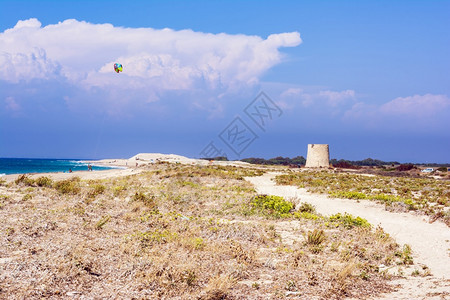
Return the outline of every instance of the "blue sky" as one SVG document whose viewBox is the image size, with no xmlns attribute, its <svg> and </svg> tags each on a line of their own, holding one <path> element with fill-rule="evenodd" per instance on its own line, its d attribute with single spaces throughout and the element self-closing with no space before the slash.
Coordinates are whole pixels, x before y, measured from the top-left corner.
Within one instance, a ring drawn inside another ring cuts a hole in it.
<svg viewBox="0 0 450 300">
<path fill-rule="evenodd" d="M 198 158 L 210 143 L 231 158 L 289 156 L 306 155 L 307 143 L 329 143 L 332 158 L 363 159 L 368 157 L 405 162 L 450 162 L 450 1 L 142 1 L 17 1 L 0 0 L 0 103 L 0 157 L 94 158 L 129 157 L 140 152 L 174 153 Z M 266 115 L 264 126 L 260 127 L 244 110 L 249 104 L 252 109 L 259 106 Z M 248 130 L 238 139 L 233 139 L 232 130 L 242 131 L 235 121 L 238 116 Z M 113 69 L 114 62 L 123 63 L 124 71 L 117 75 Z M 262 102 L 273 106 L 274 115 L 260 106 Z M 263 91 L 269 99 L 256 98 Z"/>
</svg>

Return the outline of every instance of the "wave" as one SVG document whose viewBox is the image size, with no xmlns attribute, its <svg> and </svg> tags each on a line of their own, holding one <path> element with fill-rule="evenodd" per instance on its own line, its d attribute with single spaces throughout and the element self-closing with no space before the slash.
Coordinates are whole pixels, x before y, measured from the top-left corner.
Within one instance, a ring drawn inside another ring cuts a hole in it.
<svg viewBox="0 0 450 300">
<path fill-rule="evenodd" d="M 5 176 L 7 175 L 4 173 L 0 173 L 0 177 Z"/>
<path fill-rule="evenodd" d="M 71 164 L 83 165 L 87 165 L 89 164 L 84 161 L 80 161 L 70 160 L 68 162 L 72 163 Z M 67 160 L 66 161 L 67 163 Z"/>
<path fill-rule="evenodd" d="M 117 166 L 111 165 L 110 167 L 108 164 L 108 166 L 97 164 L 90 164 L 91 166 L 103 169 L 127 169 L 127 167 Z"/>
</svg>

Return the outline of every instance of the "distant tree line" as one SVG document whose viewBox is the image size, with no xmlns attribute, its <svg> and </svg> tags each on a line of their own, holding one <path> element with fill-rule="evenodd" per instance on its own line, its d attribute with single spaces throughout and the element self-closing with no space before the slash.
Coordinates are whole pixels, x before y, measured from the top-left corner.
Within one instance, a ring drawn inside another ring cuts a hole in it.
<svg viewBox="0 0 450 300">
<path fill-rule="evenodd" d="M 253 164 L 270 165 L 295 165 L 300 166 L 305 164 L 306 163 L 306 159 L 302 156 L 298 156 L 293 158 L 279 156 L 274 158 L 269 159 L 257 158 L 246 158 L 241 160 L 241 161 L 246 162 Z"/>
<path fill-rule="evenodd" d="M 380 167 L 390 165 L 402 165 L 402 168 L 412 169 L 413 163 L 402 164 L 396 161 L 384 161 L 376 159 L 368 158 L 363 160 L 356 160 L 356 161 L 340 159 L 341 160 L 333 159 L 330 160 L 330 164 L 336 167 L 347 168 L 353 168 L 363 166 L 369 166 Z M 278 156 L 278 157 L 268 159 L 260 158 L 247 158 L 241 159 L 241 161 L 253 164 L 270 165 L 284 165 L 288 166 L 291 165 L 302 166 L 306 164 L 306 159 L 302 156 L 297 156 L 293 158 L 285 157 Z M 427 164 L 424 163 L 420 164 L 413 164 L 415 165 L 420 165 L 434 167 L 450 167 L 450 164 L 437 164 L 433 163 Z M 220 157 L 208 158 L 201 158 L 207 160 L 228 161 L 228 158 L 224 156 L 218 156 Z"/>
<path fill-rule="evenodd" d="M 354 166 L 375 166 L 392 165 L 396 165 L 400 164 L 399 162 L 395 161 L 390 161 L 388 162 L 370 158 L 367 158 L 367 159 L 355 161 L 340 159 L 342 160 L 332 159 L 330 161 L 330 165 L 331 163 L 334 167 L 335 166 L 339 164 L 348 164 Z"/>
<path fill-rule="evenodd" d="M 254 164 L 271 165 L 295 165 L 300 166 L 306 164 L 306 159 L 302 156 L 298 156 L 293 158 L 285 157 L 277 157 L 269 159 L 259 158 L 247 158 L 240 160 L 242 161 Z M 331 158 L 330 163 L 334 166 L 346 167 L 359 166 L 377 166 L 390 165 L 394 164 L 398 165 L 399 163 L 395 161 L 391 162 L 387 162 L 375 159 L 367 158 L 368 159 L 357 161 L 353 161 L 341 159 L 342 160 L 332 159 Z"/>
<path fill-rule="evenodd" d="M 216 156 L 218 157 L 208 158 L 200 158 L 200 159 L 204 160 L 208 160 L 223 161 L 228 161 L 228 158 L 225 156 Z"/>
</svg>

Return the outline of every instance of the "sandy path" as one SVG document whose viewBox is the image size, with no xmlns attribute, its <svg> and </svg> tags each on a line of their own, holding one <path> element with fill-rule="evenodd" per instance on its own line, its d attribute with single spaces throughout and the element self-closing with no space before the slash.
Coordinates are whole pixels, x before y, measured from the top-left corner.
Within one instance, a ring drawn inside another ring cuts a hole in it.
<svg viewBox="0 0 450 300">
<path fill-rule="evenodd" d="M 429 267 L 434 277 L 423 277 L 400 281 L 404 288 L 396 295 L 391 294 L 386 299 L 430 299 L 434 296 L 424 290 L 436 288 L 435 292 L 443 292 L 450 295 L 450 229 L 444 224 L 440 222 L 428 223 L 426 217 L 413 215 L 408 213 L 392 213 L 385 210 L 383 206 L 370 201 L 363 201 L 359 203 L 353 200 L 329 198 L 325 195 L 311 193 L 293 186 L 277 186 L 272 179 L 278 174 L 272 173 L 267 173 L 262 176 L 245 178 L 254 185 L 258 193 L 277 195 L 299 202 L 308 202 L 315 206 L 318 212 L 324 215 L 346 212 L 366 219 L 373 225 L 379 225 L 400 244 L 408 244 L 412 247 L 415 264 L 423 264 Z M 442 299 L 442 293 L 439 298 Z"/>
</svg>

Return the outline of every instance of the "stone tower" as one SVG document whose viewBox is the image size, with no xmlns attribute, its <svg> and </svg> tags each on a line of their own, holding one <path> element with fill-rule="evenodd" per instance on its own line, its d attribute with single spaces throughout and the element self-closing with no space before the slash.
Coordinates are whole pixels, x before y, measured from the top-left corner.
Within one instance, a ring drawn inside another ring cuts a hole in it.
<svg viewBox="0 0 450 300">
<path fill-rule="evenodd" d="M 327 144 L 308 144 L 308 148 L 306 164 L 305 167 L 313 168 L 324 167 L 328 168 L 330 166 L 329 161 L 329 145 Z"/>
</svg>

